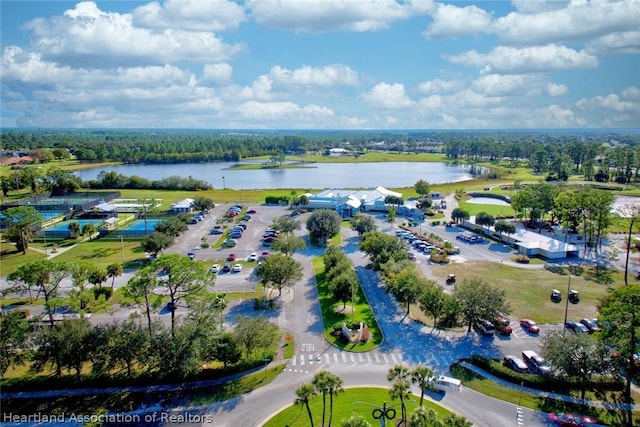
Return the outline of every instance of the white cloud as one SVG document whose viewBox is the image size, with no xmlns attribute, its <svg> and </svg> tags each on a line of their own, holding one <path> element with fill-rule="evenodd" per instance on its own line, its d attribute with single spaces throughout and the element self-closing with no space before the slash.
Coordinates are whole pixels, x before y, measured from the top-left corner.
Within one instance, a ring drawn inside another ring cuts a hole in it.
<svg viewBox="0 0 640 427">
<path fill-rule="evenodd" d="M 550 11 L 564 8 L 569 2 L 569 0 L 511 0 L 511 2 L 518 11 L 522 13 L 537 13 Z"/>
<path fill-rule="evenodd" d="M 276 84 L 280 84 L 284 86 L 309 86 L 322 87 L 345 86 L 358 86 L 358 73 L 347 66 L 339 64 L 333 64 L 322 67 L 311 67 L 306 65 L 294 70 L 290 70 L 277 66 L 271 69 L 269 76 Z"/>
<path fill-rule="evenodd" d="M 404 85 L 399 83 L 389 84 L 382 82 L 376 85 L 368 92 L 362 94 L 362 98 L 368 103 L 375 108 L 394 109 L 401 109 L 411 107 L 415 103 L 406 95 Z"/>
<path fill-rule="evenodd" d="M 154 28 L 177 28 L 190 31 L 215 32 L 237 29 L 240 24 L 246 21 L 245 10 L 241 5 L 233 1 L 221 0 L 210 1 L 196 0 L 165 0 L 162 4 L 155 2 L 151 2 L 136 8 L 133 12 L 133 24 L 139 27 Z"/>
<path fill-rule="evenodd" d="M 546 88 L 546 93 L 550 96 L 561 96 L 566 94 L 568 90 L 567 86 L 561 84 L 549 83 Z"/>
<path fill-rule="evenodd" d="M 368 31 L 376 31 L 388 28 L 392 22 L 407 19 L 413 16 L 423 15 L 433 9 L 433 0 L 409 0 L 401 3 L 394 0 L 374 0 L 364 1 L 342 0 L 248 0 L 246 4 L 256 22 L 267 27 L 287 29 L 302 32 L 347 31 L 363 32 Z"/>
<path fill-rule="evenodd" d="M 229 64 L 225 63 L 220 63 L 216 64 L 205 64 L 203 68 L 202 79 L 202 83 L 219 84 L 224 84 L 230 81 L 232 76 L 233 70 Z"/>
<path fill-rule="evenodd" d="M 432 15 L 433 21 L 424 33 L 425 36 L 432 38 L 455 38 L 466 35 L 484 33 L 489 29 L 492 19 L 491 15 L 488 12 L 473 5 L 464 7 L 458 7 L 453 5 L 443 4 L 438 4 L 438 7 Z"/>
<path fill-rule="evenodd" d="M 493 31 L 504 44 L 519 45 L 538 45 L 552 43 L 585 42 L 594 38 L 607 35 L 614 32 L 637 31 L 640 20 L 640 3 L 636 0 L 609 1 L 603 0 L 593 1 L 575 0 L 562 9 L 544 10 L 538 13 L 522 13 L 514 12 L 495 20 L 493 24 Z M 523 2 L 517 4 L 522 6 Z"/>
<path fill-rule="evenodd" d="M 459 55 L 454 55 L 446 57 L 450 62 L 461 65 L 476 67 L 486 74 L 491 73 L 512 73 L 516 74 L 588 68 L 598 66 L 597 58 L 582 51 L 576 51 L 565 46 L 551 45 L 544 46 L 538 46 L 519 48 L 504 46 L 499 46 L 486 54 L 479 53 L 474 50 L 465 52 Z"/>
<path fill-rule="evenodd" d="M 101 11 L 94 2 L 83 2 L 76 5 L 75 9 L 67 10 L 64 15 L 47 19 L 37 19 L 26 24 L 25 29 L 33 30 L 32 47 L 35 52 L 41 53 L 43 58 L 75 67 L 96 68 L 121 66 L 163 64 L 181 61 L 203 62 L 224 61 L 244 49 L 242 45 L 228 45 L 211 33 L 184 31 L 177 29 L 153 30 L 133 26 L 132 15 Z"/>
<path fill-rule="evenodd" d="M 592 54 L 601 55 L 617 55 L 630 54 L 635 55 L 640 54 L 640 31 L 628 31 L 609 34 L 593 40 L 587 43 L 585 51 Z"/>
<path fill-rule="evenodd" d="M 634 115 L 635 119 L 636 127 L 640 125 L 640 89 L 634 86 L 622 90 L 621 95 L 615 94 L 610 94 L 603 96 L 596 96 L 589 99 L 583 98 L 578 101 L 576 105 L 583 110 L 591 112 L 600 111 L 605 115 L 604 111 L 619 113 Z"/>
</svg>

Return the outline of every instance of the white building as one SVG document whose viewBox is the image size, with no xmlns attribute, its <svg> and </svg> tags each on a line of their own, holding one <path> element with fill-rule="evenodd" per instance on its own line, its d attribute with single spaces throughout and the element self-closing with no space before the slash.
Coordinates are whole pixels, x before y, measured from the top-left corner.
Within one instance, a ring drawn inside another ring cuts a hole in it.
<svg viewBox="0 0 640 427">
<path fill-rule="evenodd" d="M 351 217 L 360 212 L 386 212 L 390 206 L 383 203 L 387 196 L 403 197 L 401 193 L 394 192 L 383 187 L 379 186 L 373 189 L 365 190 L 333 189 L 328 189 L 314 195 L 307 194 L 308 204 L 304 207 L 309 210 L 322 209 L 327 209 L 334 210 L 344 217 Z"/>
</svg>

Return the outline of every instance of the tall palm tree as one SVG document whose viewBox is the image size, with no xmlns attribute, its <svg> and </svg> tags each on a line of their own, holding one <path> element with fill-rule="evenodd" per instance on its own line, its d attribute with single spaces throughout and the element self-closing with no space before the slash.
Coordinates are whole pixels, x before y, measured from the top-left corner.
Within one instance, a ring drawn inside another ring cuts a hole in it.
<svg viewBox="0 0 640 427">
<path fill-rule="evenodd" d="M 410 396 L 410 388 L 411 370 L 405 365 L 397 364 L 390 369 L 387 377 L 388 381 L 392 382 L 392 387 L 390 390 L 391 399 L 399 399 L 401 406 L 401 418 L 406 426 L 406 408 L 404 402 L 404 400 Z"/>
<path fill-rule="evenodd" d="M 304 404 L 307 410 L 310 422 L 310 426 L 314 427 L 314 424 L 312 415 L 311 410 L 309 405 L 309 401 L 316 393 L 314 386 L 310 384 L 302 384 L 297 388 L 295 392 L 297 397 L 295 401 L 296 404 Z"/>
<path fill-rule="evenodd" d="M 330 412 L 328 426 L 331 427 L 332 422 L 333 408 L 333 396 L 338 394 L 344 391 L 343 384 L 343 380 L 335 374 L 329 373 L 327 381 L 327 389 L 330 399 Z"/>
<path fill-rule="evenodd" d="M 420 401 L 419 405 L 422 406 L 424 397 L 424 391 L 431 383 L 433 379 L 434 374 L 432 370 L 428 366 L 422 365 L 417 365 L 411 373 L 411 380 L 413 384 L 416 384 L 420 387 L 421 391 Z"/>
<path fill-rule="evenodd" d="M 325 371 L 320 371 L 313 377 L 312 384 L 315 389 L 317 393 L 322 393 L 323 404 L 322 415 L 322 427 L 325 423 L 326 396 L 328 392 L 329 386 L 332 381 L 330 372 Z"/>
<path fill-rule="evenodd" d="M 113 290 L 115 279 L 117 277 L 121 276 L 123 272 L 123 268 L 121 264 L 119 263 L 113 263 L 109 265 L 108 265 L 106 270 L 107 272 L 108 277 L 112 278 L 111 290 L 112 289 Z"/>
</svg>

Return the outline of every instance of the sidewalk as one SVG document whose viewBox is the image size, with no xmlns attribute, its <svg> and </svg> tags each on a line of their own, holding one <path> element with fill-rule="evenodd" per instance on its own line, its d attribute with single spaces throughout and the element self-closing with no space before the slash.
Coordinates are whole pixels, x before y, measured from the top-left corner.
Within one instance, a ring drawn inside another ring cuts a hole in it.
<svg viewBox="0 0 640 427">
<path fill-rule="evenodd" d="M 618 409 L 638 411 L 640 410 L 640 404 L 635 404 L 631 405 L 627 404 L 616 404 L 607 402 L 599 401 L 582 400 L 574 397 L 540 390 L 515 384 L 497 377 L 490 373 L 474 365 L 467 362 L 461 362 L 460 365 L 487 379 L 488 379 L 500 385 L 523 392 L 546 398 L 563 401 L 569 403 L 578 404 L 586 406 L 609 409 Z"/>
</svg>

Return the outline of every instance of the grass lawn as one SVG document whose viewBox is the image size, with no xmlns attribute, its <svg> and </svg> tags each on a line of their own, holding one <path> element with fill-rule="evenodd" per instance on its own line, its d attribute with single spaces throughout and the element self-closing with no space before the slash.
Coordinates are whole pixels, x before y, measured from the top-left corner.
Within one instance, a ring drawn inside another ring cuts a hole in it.
<svg viewBox="0 0 640 427">
<path fill-rule="evenodd" d="M 368 351 L 378 346 L 382 341 L 382 335 L 374 315 L 360 287 L 355 297 L 356 302 L 352 313 L 351 304 L 347 303 L 347 312 L 341 312 L 343 306 L 343 302 L 335 302 L 328 288 L 328 283 L 325 279 L 324 263 L 322 258 L 318 257 L 313 260 L 313 264 L 315 272 L 324 329 L 325 338 L 335 346 L 356 352 L 361 352 Z M 371 334 L 371 338 L 367 343 L 359 344 L 344 344 L 333 334 L 334 326 L 340 327 L 343 322 L 350 323 L 352 318 L 354 323 L 363 322 L 370 330 Z"/>
<path fill-rule="evenodd" d="M 459 207 L 464 210 L 468 212 L 470 216 L 474 216 L 481 212 L 485 212 L 496 217 L 509 217 L 514 218 L 515 212 L 510 206 L 506 206 L 487 204 L 481 204 L 471 203 L 464 201 L 459 201 Z"/>
<path fill-rule="evenodd" d="M 466 279 L 481 278 L 488 283 L 505 291 L 506 299 L 511 303 L 511 315 L 512 319 L 531 318 L 541 324 L 550 323 L 558 324 L 564 321 L 565 301 L 569 277 L 567 268 L 554 272 L 543 268 L 533 269 L 519 268 L 492 262 L 466 262 L 462 264 L 451 264 L 440 266 L 433 266 L 431 270 L 438 281 L 443 283 L 449 273 L 455 273 L 458 281 L 462 281 Z M 609 290 L 623 285 L 623 272 L 613 271 L 597 277 L 594 268 L 590 267 L 572 269 L 571 282 L 571 289 L 579 290 L 581 301 L 577 304 L 569 304 L 568 318 L 578 320 L 583 317 L 593 318 L 598 316 L 597 306 L 599 299 L 607 294 Z M 559 289 L 563 295 L 562 303 L 551 302 L 549 296 L 552 289 Z"/>
<path fill-rule="evenodd" d="M 122 263 L 122 248 L 120 240 L 111 240 L 101 239 L 84 242 L 60 254 L 54 258 L 57 261 L 75 262 L 80 261 L 88 261 L 97 266 L 106 268 L 109 265 L 115 263 Z M 136 261 L 140 262 L 144 260 L 144 252 L 140 245 L 140 241 L 130 241 L 124 240 L 124 250 L 125 268 L 129 262 Z"/>
<path fill-rule="evenodd" d="M 332 425 L 339 426 L 342 421 L 355 414 L 363 416 L 372 426 L 379 425 L 380 420 L 374 420 L 372 416 L 372 410 L 387 402 L 387 408 L 391 407 L 396 410 L 395 422 L 400 419 L 400 410 L 399 401 L 391 401 L 388 388 L 346 388 L 344 392 L 334 396 Z M 280 427 L 284 426 L 295 427 L 306 427 L 310 425 L 307 411 L 304 405 L 295 404 L 286 408 L 265 423 L 264 427 Z M 322 396 L 319 395 L 310 400 L 310 406 L 315 425 L 320 426 L 322 419 Z M 452 413 L 431 401 L 425 400 L 423 405 L 434 410 L 440 419 Z M 413 400 L 406 403 L 407 412 L 409 416 L 419 404 L 419 396 L 414 396 Z M 329 416 L 328 409 L 329 403 L 327 398 L 326 423 Z M 387 425 L 393 425 L 390 420 Z"/>
<path fill-rule="evenodd" d="M 16 249 L 16 245 L 12 243 L 2 241 L 0 244 L 0 276 L 4 277 L 17 269 L 21 265 L 45 258 L 44 254 L 28 249 L 25 255 Z"/>
</svg>

